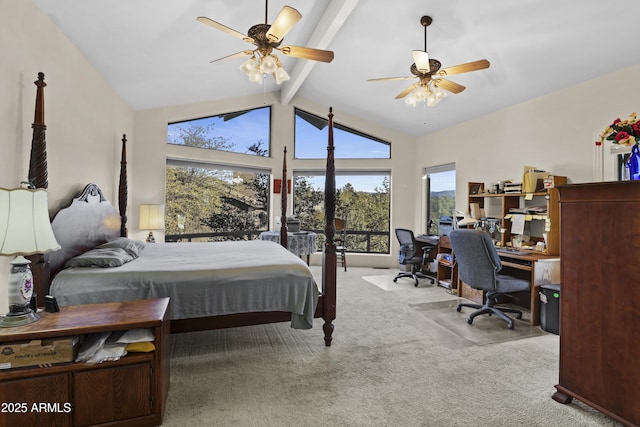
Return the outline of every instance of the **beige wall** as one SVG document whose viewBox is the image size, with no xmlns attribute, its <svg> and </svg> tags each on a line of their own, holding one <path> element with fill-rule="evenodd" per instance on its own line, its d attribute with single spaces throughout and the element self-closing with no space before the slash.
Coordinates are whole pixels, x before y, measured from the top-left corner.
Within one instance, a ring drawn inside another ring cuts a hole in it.
<svg viewBox="0 0 640 427">
<path fill-rule="evenodd" d="M 27 179 L 34 113 L 36 87 L 33 83 L 39 71 L 45 73 L 45 115 L 49 178 L 49 208 L 53 212 L 90 181 L 100 185 L 111 200 L 116 196 L 118 176 L 119 142 L 123 133 L 133 134 L 133 113 L 66 37 L 31 1 L 0 0 L 0 144 L 2 155 L 0 159 L 0 187 L 14 188 Z M 6 312 L 7 302 L 6 286 L 10 257 L 0 257 L 0 312 Z"/>
<path fill-rule="evenodd" d="M 601 132 L 617 117 L 624 119 L 631 113 L 640 110 L 640 64 L 600 77 L 448 128 L 419 138 L 417 144 L 417 156 L 420 168 L 456 162 L 457 189 L 456 208 L 466 210 L 467 182 L 472 181 L 490 183 L 506 179 L 521 180 L 523 165 L 535 166 L 558 175 L 565 175 L 574 183 L 602 180 L 602 176 L 594 173 L 594 167 L 596 148 L 594 142 Z M 605 180 L 613 180 L 612 160 L 605 154 Z"/>
</svg>

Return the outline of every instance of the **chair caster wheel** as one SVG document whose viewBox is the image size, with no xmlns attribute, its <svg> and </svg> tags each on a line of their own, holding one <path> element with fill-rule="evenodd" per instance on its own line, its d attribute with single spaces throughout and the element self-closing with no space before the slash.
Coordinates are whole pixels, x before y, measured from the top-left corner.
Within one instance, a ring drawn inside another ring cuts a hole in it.
<svg viewBox="0 0 640 427">
<path fill-rule="evenodd" d="M 522 319 L 522 313 L 516 313 L 516 319 Z"/>
<path fill-rule="evenodd" d="M 514 329 L 514 325 L 513 323 L 509 323 L 508 325 L 508 329 L 514 330 L 512 329 Z"/>
<path fill-rule="evenodd" d="M 467 322 L 468 324 L 472 324 L 473 322 L 473 318 L 468 318 Z"/>
<path fill-rule="evenodd" d="M 418 287 L 418 283 L 414 283 L 416 284 L 413 286 Z"/>
<path fill-rule="evenodd" d="M 457 312 L 461 312 L 461 307 L 459 306 L 457 306 L 456 309 Z"/>
<path fill-rule="evenodd" d="M 393 281 L 395 283 L 397 283 L 397 278 L 394 278 Z"/>
</svg>

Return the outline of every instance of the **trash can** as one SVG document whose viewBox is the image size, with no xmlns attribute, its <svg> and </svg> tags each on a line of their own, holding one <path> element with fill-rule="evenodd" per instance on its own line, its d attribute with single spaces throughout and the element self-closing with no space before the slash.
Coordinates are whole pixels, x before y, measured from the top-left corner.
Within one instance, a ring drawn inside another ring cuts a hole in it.
<svg viewBox="0 0 640 427">
<path fill-rule="evenodd" d="M 559 314 L 560 292 L 560 284 L 546 284 L 540 286 L 540 290 L 539 295 L 541 303 L 540 308 L 540 316 L 541 328 L 546 331 L 554 334 L 559 335 Z"/>
</svg>

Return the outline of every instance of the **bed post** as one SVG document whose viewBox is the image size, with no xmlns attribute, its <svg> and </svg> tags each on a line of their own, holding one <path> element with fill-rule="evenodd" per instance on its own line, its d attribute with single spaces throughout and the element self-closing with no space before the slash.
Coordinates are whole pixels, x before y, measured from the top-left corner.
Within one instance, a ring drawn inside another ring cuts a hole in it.
<svg viewBox="0 0 640 427">
<path fill-rule="evenodd" d="M 280 238 L 280 242 L 282 247 L 286 248 L 288 247 L 287 228 L 287 219 L 286 215 L 287 211 L 287 172 L 286 159 L 287 149 L 285 145 L 284 149 L 283 160 L 283 165 L 281 185 L 281 217 Z"/>
<path fill-rule="evenodd" d="M 48 189 L 48 172 L 46 146 L 46 126 L 44 120 L 44 89 L 47 85 L 44 81 L 44 73 L 39 72 L 37 80 L 34 83 L 37 88 L 35 104 L 34 121 L 32 125 L 33 133 L 30 157 L 28 177 L 29 185 L 35 188 L 41 188 Z M 31 262 L 31 267 L 33 276 L 34 290 L 38 307 L 44 307 L 44 297 L 48 289 L 50 278 L 50 266 L 45 256 L 41 254 L 36 254 L 27 257 Z"/>
<path fill-rule="evenodd" d="M 38 72 L 38 78 L 34 83 L 37 87 L 35 107 L 34 121 L 32 125 L 33 131 L 28 178 L 29 184 L 35 188 L 41 188 L 48 189 L 48 174 L 46 146 L 46 126 L 44 122 L 44 89 L 47 85 L 44 81 L 44 73 Z"/>
<path fill-rule="evenodd" d="M 336 257 L 336 246 L 334 241 L 335 227 L 336 192 L 333 129 L 333 118 L 332 107 L 330 107 L 328 117 L 329 118 L 327 156 L 326 164 L 325 185 L 325 233 L 326 239 L 323 257 L 323 272 L 322 291 L 324 298 L 324 305 L 323 318 L 325 322 L 323 326 L 325 345 L 330 347 L 332 340 L 332 335 L 334 328 L 332 322 L 336 317 L 336 270 L 337 266 Z"/>
<path fill-rule="evenodd" d="M 127 237 L 128 233 L 127 226 L 127 218 L 126 214 L 127 206 L 127 198 L 128 194 L 126 162 L 126 134 L 123 134 L 122 141 L 122 148 L 120 165 L 119 188 L 118 200 L 119 212 L 121 220 L 120 237 Z"/>
</svg>

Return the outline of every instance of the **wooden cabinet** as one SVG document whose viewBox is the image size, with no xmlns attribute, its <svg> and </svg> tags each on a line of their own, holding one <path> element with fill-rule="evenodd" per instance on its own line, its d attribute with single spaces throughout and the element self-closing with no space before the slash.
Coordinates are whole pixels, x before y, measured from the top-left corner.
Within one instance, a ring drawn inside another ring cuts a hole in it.
<svg viewBox="0 0 640 427">
<path fill-rule="evenodd" d="M 169 298 L 160 299 L 63 307 L 59 313 L 39 313 L 41 317 L 37 322 L 22 326 L 0 330 L 0 343 L 39 340 L 61 337 L 80 336 L 93 333 L 120 331 L 139 328 L 153 328 L 155 333 L 155 351 L 147 353 L 129 353 L 119 360 L 92 365 L 73 363 L 44 367 L 18 368 L 0 371 L 0 402 L 19 404 L 23 411 L 0 411 L 0 425 L 91 426 L 111 423 L 127 426 L 156 426 L 161 424 L 169 387 Z"/>
<path fill-rule="evenodd" d="M 500 246 L 507 246 L 511 243 L 512 235 L 512 223 L 510 215 L 514 209 L 524 210 L 528 208 L 539 207 L 545 208 L 545 213 L 526 214 L 531 232 L 531 238 L 532 242 L 544 241 L 543 233 L 547 234 L 545 253 L 549 255 L 558 255 L 560 251 L 560 232 L 559 207 L 557 185 L 566 184 L 568 178 L 561 176 L 553 176 L 553 187 L 540 192 L 530 193 L 504 193 L 492 194 L 486 193 L 472 194 L 474 188 L 487 188 L 483 183 L 469 182 L 468 201 L 470 206 L 476 203 L 479 208 L 485 211 L 486 216 L 500 218 L 502 222 L 503 233 L 497 232 L 492 234 Z M 470 212 L 474 211 L 470 207 Z"/>
<path fill-rule="evenodd" d="M 580 184 L 560 186 L 561 234 L 560 351 L 559 381 L 553 399 L 566 404 L 574 397 L 627 425 L 640 425 L 640 388 L 638 384 L 640 369 L 640 269 L 638 265 L 640 250 L 640 181 Z"/>
</svg>

